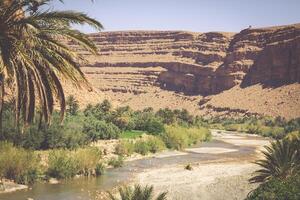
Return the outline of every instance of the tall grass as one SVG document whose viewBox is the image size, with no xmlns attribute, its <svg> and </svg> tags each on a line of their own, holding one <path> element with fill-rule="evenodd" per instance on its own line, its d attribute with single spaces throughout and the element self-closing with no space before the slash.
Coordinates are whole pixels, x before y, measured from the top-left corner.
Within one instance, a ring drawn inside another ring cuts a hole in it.
<svg viewBox="0 0 300 200">
<path fill-rule="evenodd" d="M 48 161 L 48 165 L 47 174 L 48 176 L 60 179 L 65 179 L 74 177 L 76 175 L 82 175 L 86 176 L 97 175 L 97 169 L 99 170 L 103 167 L 98 165 L 101 164 L 101 152 L 98 148 L 94 147 L 89 147 L 87 148 L 80 148 L 75 151 L 65 150 L 53 150 L 49 152 Z"/>
<path fill-rule="evenodd" d="M 166 126 L 165 128 L 165 132 L 162 136 L 163 140 L 168 148 L 170 148 L 180 150 L 198 142 L 207 140 L 210 136 L 210 133 L 208 129 L 203 127 L 199 128 L 187 128 L 175 125 L 170 125 L 172 126 Z"/>
<path fill-rule="evenodd" d="M 151 152 L 151 153 L 155 153 L 164 150 L 166 147 L 161 137 L 157 136 L 148 135 L 147 137 L 141 138 L 134 140 L 123 140 L 116 146 L 115 151 L 116 154 L 124 156 L 128 156 L 134 153 L 134 152 L 137 153 L 144 155 L 145 155 Z"/>
<path fill-rule="evenodd" d="M 26 150 L 22 148 L 18 148 L 13 146 L 13 144 L 6 142 L 0 142 L 0 178 L 4 178 L 11 179 L 21 184 L 30 184 L 34 182 L 38 177 L 39 158 L 34 154 L 34 152 Z"/>
</svg>

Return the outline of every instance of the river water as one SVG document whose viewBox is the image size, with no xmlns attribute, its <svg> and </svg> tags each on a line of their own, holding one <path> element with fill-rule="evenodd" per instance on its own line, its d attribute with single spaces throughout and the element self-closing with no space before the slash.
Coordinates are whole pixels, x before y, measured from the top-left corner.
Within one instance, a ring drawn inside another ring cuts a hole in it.
<svg viewBox="0 0 300 200">
<path fill-rule="evenodd" d="M 211 141 L 196 145 L 188 150 L 170 156 L 170 152 L 164 152 L 149 158 L 126 162 L 123 167 L 115 169 L 108 169 L 104 175 L 96 178 L 87 178 L 83 177 L 65 181 L 59 184 L 38 183 L 33 185 L 31 189 L 19 191 L 7 194 L 0 194 L 0 200 L 25 200 L 29 198 L 36 200 L 57 200 L 61 199 L 66 200 L 85 200 L 94 199 L 95 195 L 100 191 L 107 191 L 119 185 L 130 182 L 134 178 L 135 174 L 153 168 L 157 168 L 169 165 L 177 165 L 198 162 L 208 162 L 220 159 L 243 159 L 255 154 L 255 148 L 250 146 L 239 146 L 222 141 L 216 138 Z M 231 152 L 217 154 L 209 153 L 199 153 L 192 149 L 199 149 L 199 147 L 214 148 L 223 148 L 231 150 Z M 259 140 L 260 138 L 248 136 L 244 139 Z"/>
</svg>

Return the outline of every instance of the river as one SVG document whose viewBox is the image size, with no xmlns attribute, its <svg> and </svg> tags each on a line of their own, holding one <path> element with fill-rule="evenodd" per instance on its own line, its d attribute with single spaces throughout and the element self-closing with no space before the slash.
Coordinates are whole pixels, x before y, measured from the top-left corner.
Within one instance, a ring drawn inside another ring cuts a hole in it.
<svg viewBox="0 0 300 200">
<path fill-rule="evenodd" d="M 220 163 L 226 161 L 253 161 L 257 155 L 256 150 L 266 144 L 267 144 L 268 140 L 257 136 L 213 130 L 213 137 L 212 141 L 199 144 L 187 149 L 183 151 L 168 151 L 156 154 L 152 157 L 126 162 L 123 167 L 115 169 L 108 169 L 103 176 L 96 178 L 84 178 L 84 177 L 66 181 L 58 184 L 38 183 L 34 185 L 29 189 L 6 194 L 0 194 L 0 200 L 25 200 L 29 198 L 36 200 L 56 200 L 60 199 L 67 200 L 85 200 L 94 199 L 97 194 L 101 191 L 107 191 L 119 185 L 130 182 L 135 181 L 136 176 L 147 171 L 158 169 L 167 169 L 170 167 L 184 165 L 188 163 L 211 163 L 209 162 Z"/>
</svg>

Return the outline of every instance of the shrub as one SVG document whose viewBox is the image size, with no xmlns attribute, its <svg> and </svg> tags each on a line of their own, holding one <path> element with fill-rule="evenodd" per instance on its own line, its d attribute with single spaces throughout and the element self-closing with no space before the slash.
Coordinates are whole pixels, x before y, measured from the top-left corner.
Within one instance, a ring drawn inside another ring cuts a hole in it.
<svg viewBox="0 0 300 200">
<path fill-rule="evenodd" d="M 101 163 L 97 163 L 95 168 L 95 172 L 96 176 L 99 176 L 104 174 L 105 172 L 105 168 L 104 164 L 100 162 Z"/>
<path fill-rule="evenodd" d="M 79 104 L 78 102 L 73 95 L 71 95 L 67 97 L 66 102 L 66 113 L 70 115 L 76 115 L 78 112 L 79 108 Z"/>
<path fill-rule="evenodd" d="M 154 136 L 149 136 L 146 141 L 148 148 L 148 150 L 152 153 L 154 153 L 164 150 L 166 147 L 164 143 L 160 137 Z"/>
<path fill-rule="evenodd" d="M 262 184 L 257 188 L 250 193 L 246 199 L 247 200 L 262 200 L 260 199 L 267 200 L 284 200 L 282 199 L 291 200 L 297 200 L 299 199 L 300 191 L 300 174 L 298 174 L 298 175 L 290 177 L 287 179 L 283 181 L 283 180 L 278 178 L 274 178 L 265 183 Z"/>
<path fill-rule="evenodd" d="M 158 134 L 164 131 L 164 126 L 162 122 L 161 122 L 159 118 L 155 117 L 153 111 L 149 112 L 136 113 L 135 118 L 135 129 L 138 130 L 142 130 L 147 132 L 151 134 Z"/>
<path fill-rule="evenodd" d="M 82 148 L 75 151 L 73 156 L 77 163 L 77 166 L 79 171 L 78 173 L 86 176 L 95 175 L 95 171 L 97 164 L 99 164 L 101 160 L 101 150 L 95 147 L 89 147 L 87 148 Z"/>
<path fill-rule="evenodd" d="M 292 140 L 285 139 L 283 140 L 278 140 L 274 142 L 271 142 L 271 145 L 264 148 L 267 149 L 263 152 L 264 156 L 264 159 L 256 161 L 256 164 L 260 166 L 262 169 L 256 171 L 256 175 L 250 179 L 250 182 L 265 182 L 273 178 L 279 178 L 283 180 L 291 176 L 293 176 L 300 172 L 300 143 L 298 139 Z"/>
<path fill-rule="evenodd" d="M 166 129 L 164 134 L 163 135 L 163 139 L 165 143 L 168 148 L 173 148 L 179 150 L 183 149 L 184 148 L 188 145 L 188 139 L 186 133 L 185 134 L 186 129 L 182 127 L 176 126 L 166 126 Z"/>
<path fill-rule="evenodd" d="M 0 178 L 3 177 L 14 180 L 18 183 L 25 184 L 30 184 L 34 182 L 38 177 L 38 170 L 39 160 L 37 156 L 31 151 L 20 148 L 15 147 L 10 143 L 4 142 L 0 142 Z"/>
<path fill-rule="evenodd" d="M 156 114 L 156 116 L 160 117 L 161 118 L 163 123 L 166 124 L 170 125 L 171 124 L 175 123 L 176 121 L 176 117 L 173 111 L 174 110 L 168 109 L 170 108 L 166 108 L 164 109 L 159 109 Z"/>
<path fill-rule="evenodd" d="M 203 141 L 208 139 L 210 134 L 209 130 L 203 127 L 201 128 L 186 128 L 178 126 L 166 126 L 166 131 L 162 135 L 163 140 L 168 148 L 173 148 L 179 150 L 196 143 L 200 141 Z"/>
<path fill-rule="evenodd" d="M 183 168 L 190 171 L 193 169 L 191 164 L 190 163 L 188 164 Z"/>
<path fill-rule="evenodd" d="M 84 122 L 83 132 L 86 133 L 90 141 L 95 141 L 101 139 L 115 139 L 119 137 L 120 133 L 120 132 L 119 128 L 112 123 L 108 123 L 104 121 L 100 121 L 92 117 L 89 117 L 85 123 Z"/>
<path fill-rule="evenodd" d="M 258 125 L 252 124 L 248 124 L 247 128 L 246 126 L 247 132 L 247 133 L 254 134 L 259 134 L 260 132 L 260 127 Z"/>
<path fill-rule="evenodd" d="M 118 158 L 112 158 L 108 161 L 108 165 L 113 166 L 115 168 L 122 167 L 124 162 L 124 158 L 121 156 L 116 157 Z"/>
<path fill-rule="evenodd" d="M 127 156 L 131 155 L 134 151 L 134 143 L 132 141 L 128 140 L 121 140 L 121 141 L 115 148 L 115 153 L 118 155 L 123 156 Z"/>
<path fill-rule="evenodd" d="M 193 128 L 188 128 L 186 131 L 186 132 L 188 139 L 188 146 L 193 145 L 191 144 L 195 144 L 200 141 L 204 141 L 208 140 L 208 139 L 210 135 L 210 131 L 206 128 L 202 127 L 197 128 L 191 127 Z"/>
<path fill-rule="evenodd" d="M 86 144 L 87 142 L 87 138 L 86 134 L 83 133 L 83 117 L 78 114 L 75 116 L 68 116 L 65 121 L 63 126 L 61 125 L 59 121 L 54 121 L 49 128 L 47 128 L 43 130 L 45 135 L 45 141 L 43 142 L 42 149 L 53 149 L 60 148 L 75 149 L 80 147 Z"/>
<path fill-rule="evenodd" d="M 134 151 L 137 153 L 144 155 L 148 154 L 148 153 L 150 150 L 149 146 L 146 140 L 142 139 L 139 139 L 139 141 L 138 139 L 134 145 Z"/>
<path fill-rule="evenodd" d="M 48 176 L 60 179 L 70 178 L 74 177 L 77 173 L 79 169 L 79 166 L 76 159 L 71 155 L 71 151 L 65 150 L 53 150 L 49 152 L 48 161 L 48 165 L 47 174 Z"/>
<path fill-rule="evenodd" d="M 44 133 L 41 131 L 39 131 L 37 126 L 32 125 L 32 126 L 29 127 L 29 129 L 25 131 L 25 133 L 21 136 L 23 136 L 22 139 L 21 146 L 27 149 L 34 149 L 32 150 L 42 149 L 45 139 L 45 133 Z"/>
</svg>

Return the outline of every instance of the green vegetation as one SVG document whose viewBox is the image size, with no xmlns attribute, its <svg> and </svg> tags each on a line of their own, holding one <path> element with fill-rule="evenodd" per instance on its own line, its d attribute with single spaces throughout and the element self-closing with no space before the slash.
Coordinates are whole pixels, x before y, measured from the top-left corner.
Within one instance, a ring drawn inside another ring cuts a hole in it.
<svg viewBox="0 0 300 200">
<path fill-rule="evenodd" d="M 149 135 L 143 138 L 141 138 L 134 140 L 128 140 L 124 139 L 116 146 L 115 151 L 116 154 L 124 156 L 128 156 L 134 153 L 138 153 L 143 155 L 147 155 L 149 153 L 155 153 L 163 150 L 166 148 L 165 144 L 161 138 L 162 137 Z"/>
<path fill-rule="evenodd" d="M 271 137 L 275 139 L 281 139 L 291 132 L 300 130 L 300 118 L 293 119 L 288 121 L 283 118 L 279 117 L 274 118 L 268 117 L 247 117 L 234 119 L 232 118 L 221 118 L 217 117 L 208 119 L 206 119 L 199 117 L 194 117 L 194 124 L 196 124 L 214 129 L 219 129 L 231 131 L 245 132 L 251 134 L 257 134 L 266 137 Z"/>
<path fill-rule="evenodd" d="M 190 171 L 193 169 L 191 164 L 190 163 L 188 164 L 183 168 Z"/>
<path fill-rule="evenodd" d="M 22 148 L 18 148 L 14 147 L 11 143 L 4 142 L 0 142 L 0 179 L 5 178 L 10 179 L 22 184 L 32 184 L 37 179 L 39 171 L 39 159 L 34 153 L 34 152 L 26 150 Z"/>
<path fill-rule="evenodd" d="M 124 157 L 136 153 L 144 155 L 161 151 L 167 148 L 180 150 L 199 142 L 209 140 L 211 136 L 208 128 L 218 128 L 235 131 L 242 131 L 255 134 L 277 138 L 299 138 L 300 119 L 288 121 L 281 118 L 259 118 L 225 119 L 214 118 L 208 119 L 190 115 L 187 110 L 179 110 L 161 109 L 156 112 L 151 108 L 147 108 L 141 111 L 134 111 L 128 106 L 114 109 L 109 101 L 105 100 L 95 105 L 89 105 L 83 110 L 78 109 L 77 102 L 74 97 L 69 97 L 67 103 L 67 114 L 64 123 L 60 123 L 60 116 L 58 112 L 54 112 L 52 116 L 52 122 L 49 126 L 38 118 L 31 126 L 24 128 L 22 135 L 18 130 L 15 125 L 13 112 L 14 108 L 13 103 L 7 102 L 4 105 L 3 116 L 3 131 L 1 135 L 0 140 L 9 142 L 15 145 L 9 144 L 12 148 L 24 153 L 32 163 L 37 163 L 33 166 L 18 158 L 13 158 L 20 161 L 15 164 L 7 158 L 8 153 L 1 155 L 2 163 L 12 163 L 7 165 L 16 165 L 16 170 L 9 170 L 17 175 L 13 175 L 3 166 L 1 166 L 1 177 L 11 178 L 19 182 L 28 183 L 32 182 L 36 179 L 45 175 L 61 179 L 71 178 L 76 175 L 91 176 L 103 174 L 106 164 L 116 167 L 122 166 Z M 91 142 L 108 139 L 119 139 L 119 143 L 115 148 L 115 152 L 119 157 L 114 158 L 105 163 L 101 159 L 101 153 L 99 149 L 89 147 Z M 46 159 L 47 165 L 40 166 L 39 163 L 41 163 L 36 155 L 32 150 L 46 150 L 47 154 Z M 20 171 L 18 165 L 25 166 Z M 285 169 L 287 165 L 280 166 Z"/>
<path fill-rule="evenodd" d="M 300 192 L 300 173 L 297 174 L 299 175 L 292 176 L 284 180 L 283 180 L 279 178 L 273 178 L 271 179 L 267 182 L 262 184 L 256 189 L 250 193 L 246 199 L 247 200 L 295 200 L 299 200 Z"/>
<path fill-rule="evenodd" d="M 171 125 L 173 126 L 166 126 L 166 130 L 164 134 L 162 134 L 162 136 L 163 140 L 168 148 L 170 148 L 180 150 L 198 142 L 207 140 L 210 136 L 210 133 L 208 129 L 204 128 L 197 128 L 195 127 L 187 128 L 176 125 Z"/>
<path fill-rule="evenodd" d="M 120 138 L 125 139 L 135 139 L 140 137 L 144 134 L 146 133 L 144 131 L 134 130 L 127 130 L 125 131 L 120 134 Z"/>
<path fill-rule="evenodd" d="M 129 156 L 134 153 L 135 147 L 134 142 L 131 140 L 121 140 L 119 144 L 115 147 L 115 153 L 118 155 L 125 156 Z"/>
<path fill-rule="evenodd" d="M 250 179 L 251 182 L 265 182 L 272 178 L 276 178 L 285 179 L 290 176 L 292 176 L 299 172 L 300 172 L 300 149 L 299 142 L 295 140 L 284 139 L 280 141 L 278 140 L 275 142 L 271 142 L 271 146 L 266 146 L 266 151 L 263 152 L 265 159 L 256 162 L 262 169 L 258 170 L 256 176 Z"/>
<path fill-rule="evenodd" d="M 109 165 L 115 168 L 122 167 L 124 163 L 124 159 L 122 155 L 121 157 L 120 155 L 116 158 L 112 158 L 108 161 L 108 165 Z"/>
<path fill-rule="evenodd" d="M 54 177 L 59 179 L 70 178 L 75 176 L 78 171 L 78 165 L 74 157 L 70 155 L 70 153 L 69 151 L 61 150 L 54 150 L 49 153 L 48 162 L 49 167 L 48 167 L 47 171 L 47 175 L 51 177 Z"/>
<path fill-rule="evenodd" d="M 134 187 L 127 186 L 119 188 L 119 194 L 120 198 L 117 197 L 109 193 L 109 196 L 111 200 L 166 200 L 167 192 L 161 193 L 155 198 L 152 196 L 154 196 L 153 191 L 153 186 L 147 186 L 143 187 L 139 185 L 135 185 Z"/>
<path fill-rule="evenodd" d="M 261 169 L 257 171 L 255 176 L 249 180 L 251 182 L 262 182 L 262 184 L 248 195 L 247 200 L 256 200 L 260 199 L 273 200 L 278 200 L 285 199 L 294 200 L 299 199 L 300 193 L 300 146 L 299 131 L 297 134 L 293 134 L 286 138 L 280 141 L 272 142 L 270 147 L 266 147 L 266 151 L 262 153 L 264 153 L 265 158 L 256 162 L 261 168 Z"/>
<path fill-rule="evenodd" d="M 76 175 L 82 175 L 87 176 L 98 175 L 102 174 L 103 170 L 101 164 L 101 153 L 99 149 L 94 147 L 88 147 L 90 148 L 78 149 L 76 151 L 64 150 L 51 150 L 49 153 L 47 174 L 48 176 L 60 179 L 72 178 Z M 98 170 L 98 172 L 95 171 Z"/>
<path fill-rule="evenodd" d="M 78 86 L 87 82 L 78 65 L 78 61 L 84 61 L 83 57 L 66 46 L 63 41 L 70 40 L 75 42 L 83 48 L 92 53 L 97 55 L 97 48 L 93 42 L 84 34 L 73 28 L 74 24 L 85 25 L 89 25 L 100 31 L 103 27 L 99 22 L 82 13 L 73 11 L 61 11 L 44 8 L 52 0 L 44 0 L 40 2 L 30 0 L 28 1 L 0 1 L 0 69 L 0 110 L 0 123 L 2 122 L 2 104 L 4 100 L 6 86 L 9 87 L 14 97 L 15 105 L 14 104 L 15 121 L 17 129 L 33 122 L 36 109 L 38 106 L 40 115 L 40 119 L 45 121 L 49 124 L 51 120 L 51 116 L 54 109 L 55 97 L 58 101 L 61 108 L 61 118 L 63 118 L 65 107 L 65 98 L 63 89 L 60 81 L 60 77 L 70 81 Z M 0 132 L 2 130 L 2 124 L 0 124 Z M 20 119 L 23 119 L 22 125 Z M 39 101 L 35 101 L 38 97 Z"/>
</svg>

